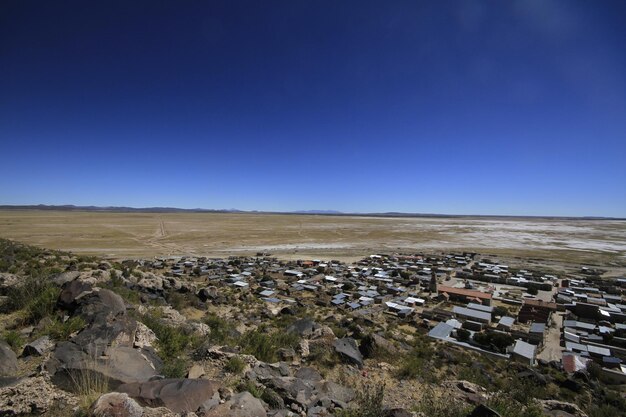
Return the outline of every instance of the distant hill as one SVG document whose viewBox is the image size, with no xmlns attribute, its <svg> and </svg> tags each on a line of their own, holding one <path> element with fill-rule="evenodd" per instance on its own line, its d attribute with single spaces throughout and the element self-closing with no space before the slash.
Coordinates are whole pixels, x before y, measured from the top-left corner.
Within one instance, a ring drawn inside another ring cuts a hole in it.
<svg viewBox="0 0 626 417">
<path fill-rule="evenodd" d="M 170 207 L 144 207 L 140 208 L 121 206 L 87 206 L 65 205 L 0 205 L 0 210 L 39 210 L 64 211 L 120 212 L 168 213 L 186 212 L 191 213 L 231 213 L 305 215 L 336 216 L 386 217 L 411 217 L 434 218 L 491 218 L 514 219 L 524 218 L 535 219 L 591 220 L 626 220 L 626 218 L 600 217 L 595 217 L 591 216 L 583 217 L 545 216 L 538 216 L 467 214 L 462 215 L 429 213 L 415 213 L 393 212 L 355 213 L 332 210 L 304 210 L 285 212 L 274 212 L 251 210 L 253 211 L 247 211 L 235 209 L 211 209 L 197 208 L 189 209 Z"/>
</svg>

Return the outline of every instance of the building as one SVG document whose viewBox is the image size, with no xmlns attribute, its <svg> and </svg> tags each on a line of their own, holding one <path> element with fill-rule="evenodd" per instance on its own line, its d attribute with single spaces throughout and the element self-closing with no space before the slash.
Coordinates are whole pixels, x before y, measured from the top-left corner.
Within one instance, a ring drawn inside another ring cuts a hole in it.
<svg viewBox="0 0 626 417">
<path fill-rule="evenodd" d="M 459 318 L 461 318 L 482 323 L 489 324 L 491 323 L 491 314 L 484 312 L 463 307 L 455 306 L 452 311 Z"/>
<path fill-rule="evenodd" d="M 513 346 L 511 350 L 511 354 L 513 359 L 521 363 L 527 364 L 533 366 L 535 365 L 536 353 L 537 347 L 531 344 L 525 342 L 521 340 L 517 340 Z"/>
<path fill-rule="evenodd" d="M 474 302 L 488 306 L 491 305 L 492 298 L 492 294 L 480 291 L 461 288 L 456 288 L 442 285 L 438 285 L 437 289 L 440 297 L 442 297 L 451 301 L 455 301 L 465 303 Z"/>
</svg>

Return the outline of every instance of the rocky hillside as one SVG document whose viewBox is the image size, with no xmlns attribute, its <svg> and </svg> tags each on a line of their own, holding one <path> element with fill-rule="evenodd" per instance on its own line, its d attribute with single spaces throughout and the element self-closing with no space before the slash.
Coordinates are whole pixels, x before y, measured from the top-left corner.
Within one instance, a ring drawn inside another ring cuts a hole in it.
<svg viewBox="0 0 626 417">
<path fill-rule="evenodd" d="M 369 319 L 304 302 L 281 308 L 230 286 L 208 286 L 203 276 L 165 276 L 142 268 L 133 262 L 118 263 L 35 248 L 0 239 L 0 416 L 40 415 L 49 416 L 318 416 L 370 417 L 381 416 L 505 416 L 509 417 L 552 416 L 623 416 L 626 405 L 623 387 L 605 385 L 593 371 L 567 375 L 557 363 L 543 363 L 538 369 L 487 358 L 450 345 L 437 344 L 424 336 L 425 330 L 392 317 Z"/>
</svg>

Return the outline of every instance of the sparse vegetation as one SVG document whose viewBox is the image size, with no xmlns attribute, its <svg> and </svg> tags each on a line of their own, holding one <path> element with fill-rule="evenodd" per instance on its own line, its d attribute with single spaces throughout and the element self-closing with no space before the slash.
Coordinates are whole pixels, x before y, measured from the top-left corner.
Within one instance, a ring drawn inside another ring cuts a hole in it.
<svg viewBox="0 0 626 417">
<path fill-rule="evenodd" d="M 268 333 L 264 327 L 256 330 L 250 331 L 243 335 L 240 341 L 240 344 L 243 352 L 254 356 L 258 359 L 265 362 L 274 362 L 278 360 L 277 354 L 277 350 L 283 348 L 295 348 L 299 341 L 299 337 L 293 333 L 278 331 Z"/>
<path fill-rule="evenodd" d="M 227 362 L 224 368 L 226 371 L 231 373 L 238 374 L 242 372 L 246 365 L 244 361 L 240 358 L 236 356 L 232 356 Z"/>
</svg>

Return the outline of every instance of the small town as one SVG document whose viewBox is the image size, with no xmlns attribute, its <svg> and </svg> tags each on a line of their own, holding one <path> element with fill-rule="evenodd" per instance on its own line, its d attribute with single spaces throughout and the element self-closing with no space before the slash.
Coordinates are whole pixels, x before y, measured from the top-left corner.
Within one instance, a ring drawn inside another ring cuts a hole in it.
<svg viewBox="0 0 626 417">
<path fill-rule="evenodd" d="M 334 261 L 313 260 L 283 261 L 259 252 L 256 257 L 232 257 L 228 259 L 212 259 L 188 257 L 172 258 L 158 258 L 152 261 L 124 261 L 145 270 L 178 278 L 200 278 L 207 286 L 199 289 L 197 295 L 202 301 L 218 299 L 223 287 L 229 287 L 254 296 L 266 303 L 275 311 L 292 306 L 322 307 L 371 321 L 382 320 L 428 329 L 428 337 L 477 351 L 485 355 L 536 365 L 538 361 L 559 363 L 569 374 L 585 369 L 594 362 L 605 376 L 621 382 L 626 380 L 626 303 L 623 298 L 626 278 L 610 280 L 600 279 L 598 271 L 583 267 L 575 274 L 557 276 L 524 269 L 514 269 L 474 253 L 428 255 L 424 254 L 374 254 L 352 265 Z M 144 279 L 136 284 L 151 289 L 152 280 Z"/>
</svg>

